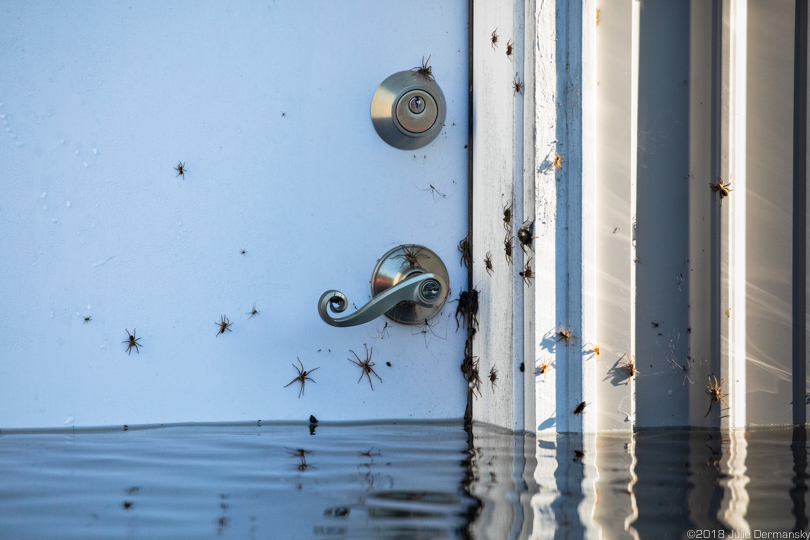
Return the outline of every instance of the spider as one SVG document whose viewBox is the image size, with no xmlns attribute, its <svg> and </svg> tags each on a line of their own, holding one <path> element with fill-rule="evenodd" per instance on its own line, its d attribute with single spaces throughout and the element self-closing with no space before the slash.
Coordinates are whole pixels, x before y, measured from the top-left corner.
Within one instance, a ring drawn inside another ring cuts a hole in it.
<svg viewBox="0 0 810 540">
<path fill-rule="evenodd" d="M 730 189 L 731 181 L 727 184 L 723 184 L 723 179 L 719 176 L 717 176 L 717 184 L 709 183 L 713 192 L 719 192 L 720 196 L 721 205 L 722 207 L 722 199 L 730 195 L 731 187 Z"/>
<path fill-rule="evenodd" d="M 468 387 L 472 392 L 473 396 L 477 390 L 480 398 L 481 395 L 480 388 L 481 382 L 479 374 L 479 360 L 474 360 L 471 364 L 467 372 Z"/>
<path fill-rule="evenodd" d="M 534 221 L 527 221 L 522 224 L 518 231 L 517 236 L 521 246 L 522 250 L 526 253 L 526 246 L 533 252 L 532 240 L 537 237 L 532 235 Z"/>
<path fill-rule="evenodd" d="M 312 451 L 308 451 L 304 449 L 287 449 L 287 453 L 291 456 L 300 458 L 305 457 L 306 454 L 308 454 L 312 453 Z"/>
<path fill-rule="evenodd" d="M 488 274 L 492 276 L 493 269 L 491 257 L 491 252 L 487 252 L 487 254 L 484 260 L 485 268 Z"/>
<path fill-rule="evenodd" d="M 557 342 L 564 340 L 567 345 L 572 343 L 572 339 L 578 338 L 580 336 L 573 335 L 570 328 L 564 329 L 560 322 L 560 331 L 555 333 L 555 335 L 560 336 Z"/>
<path fill-rule="evenodd" d="M 136 328 L 131 335 L 128 331 L 128 329 L 126 329 L 128 336 L 127 340 L 122 341 L 122 343 L 127 344 L 127 348 L 125 352 L 131 355 L 131 349 L 134 347 L 137 353 L 139 354 L 139 347 L 144 345 L 139 344 L 138 342 L 140 338 L 136 338 Z"/>
<path fill-rule="evenodd" d="M 422 257 L 429 258 L 429 256 L 421 253 L 423 247 L 418 247 L 414 245 L 409 246 L 404 248 L 404 253 L 396 256 L 393 258 L 404 258 L 403 263 L 409 263 L 411 266 L 411 268 L 417 267 L 421 267 L 418 259 Z"/>
<path fill-rule="evenodd" d="M 471 339 L 468 339 L 465 345 L 464 353 L 464 357 L 462 362 L 460 368 L 466 379 L 469 372 L 473 366 L 474 361 L 477 357 L 472 356 L 472 352 Z"/>
<path fill-rule="evenodd" d="M 177 171 L 179 171 L 178 172 L 176 176 L 182 176 L 184 180 L 184 174 L 186 171 L 185 167 L 185 163 L 181 162 L 178 162 L 178 166 L 173 169 Z"/>
<path fill-rule="evenodd" d="M 422 62 L 421 66 L 413 68 L 411 71 L 415 71 L 417 75 L 420 75 L 427 78 L 432 81 L 436 81 L 432 73 L 432 67 L 428 65 L 431 56 L 430 55 L 426 61 L 422 56 Z"/>
<path fill-rule="evenodd" d="M 92 316 L 87 316 L 83 317 L 83 323 L 88 323 L 92 321 Z"/>
<path fill-rule="evenodd" d="M 723 402 L 727 407 L 731 407 L 725 402 L 724 397 L 730 395 L 727 393 L 722 393 L 722 388 L 725 378 L 721 379 L 720 383 L 718 384 L 715 376 L 713 375 L 709 377 L 710 384 L 706 387 L 706 392 L 711 398 L 709 409 L 704 417 L 708 416 L 709 413 L 714 402 Z M 714 382 L 712 385 L 712 378 Z"/>
<path fill-rule="evenodd" d="M 633 355 L 632 360 L 628 359 L 628 361 L 621 365 L 628 371 L 628 375 L 630 378 L 634 378 L 638 371 L 636 364 L 636 360 Z"/>
<path fill-rule="evenodd" d="M 249 312 L 245 313 L 250 315 L 249 319 L 250 318 L 252 318 L 260 313 L 260 311 L 256 309 L 256 305 L 254 304 L 251 312 Z"/>
<path fill-rule="evenodd" d="M 601 358 L 601 352 L 598 337 L 596 340 L 596 346 L 591 343 L 586 343 L 586 345 L 589 345 L 593 348 L 589 351 L 585 352 L 590 352 L 595 354 L 597 358 L 597 363 Z"/>
<path fill-rule="evenodd" d="M 497 27 L 491 34 L 491 45 L 493 49 L 494 50 L 497 46 L 499 35 L 498 37 L 497 31 Z"/>
<path fill-rule="evenodd" d="M 504 207 L 503 214 L 503 219 L 504 227 L 507 232 L 511 232 L 512 222 L 512 211 L 513 205 L 510 203 L 508 206 Z"/>
<path fill-rule="evenodd" d="M 574 451 L 575 457 L 573 458 L 573 462 L 577 463 L 581 463 L 582 458 L 585 456 L 585 452 L 581 450 L 575 449 Z"/>
<path fill-rule="evenodd" d="M 493 366 L 490 371 L 489 378 L 490 380 L 493 393 L 494 393 L 495 388 L 497 379 L 497 369 Z"/>
<path fill-rule="evenodd" d="M 386 336 L 390 338 L 390 334 L 388 330 L 389 324 L 390 323 L 386 321 L 380 331 L 379 327 L 375 328 L 377 335 L 371 337 L 382 339 L 384 339 Z"/>
<path fill-rule="evenodd" d="M 587 403 L 583 401 L 577 406 L 573 412 L 574 415 L 578 415 L 582 413 L 586 407 Z"/>
<path fill-rule="evenodd" d="M 373 347 L 370 352 L 366 344 L 365 343 L 364 345 L 366 352 L 366 359 L 361 361 L 360 359 L 354 351 L 350 350 L 357 360 L 347 359 L 362 369 L 361 377 L 358 380 L 358 384 L 364 375 L 367 377 L 373 391 L 373 385 L 369 374 L 374 374 L 382 383 L 382 381 L 378 374 L 373 370 L 374 362 L 371 362 L 371 358 L 373 353 Z"/>
<path fill-rule="evenodd" d="M 458 300 L 457 299 L 458 305 L 455 315 L 455 319 L 457 323 L 457 332 L 459 328 L 459 315 L 461 315 L 463 321 L 468 328 L 477 328 L 478 324 L 477 316 L 478 310 L 478 291 L 474 289 L 470 291 L 462 291 Z"/>
<path fill-rule="evenodd" d="M 545 381 L 546 372 L 552 365 L 551 361 L 546 360 L 544 356 L 541 360 L 540 358 L 541 364 L 535 368 L 535 375 L 543 374 Z"/>
<path fill-rule="evenodd" d="M 559 155 L 555 153 L 553 158 L 551 161 L 551 167 L 556 168 L 554 169 L 559 170 L 561 169 L 564 162 L 564 155 Z"/>
<path fill-rule="evenodd" d="M 436 200 L 436 196 L 439 196 L 439 198 L 446 199 L 447 197 L 448 196 L 439 191 L 436 187 L 431 184 L 429 184 L 429 188 L 419 189 L 422 191 L 428 191 L 432 193 L 435 202 Z"/>
<path fill-rule="evenodd" d="M 240 254 L 245 255 L 246 255 L 246 251 L 245 249 L 241 249 L 240 252 Z"/>
<path fill-rule="evenodd" d="M 518 93 L 523 94 L 524 84 L 520 79 L 517 72 L 516 72 L 515 77 L 513 83 L 513 95 L 516 95 Z"/>
<path fill-rule="evenodd" d="M 510 39 L 507 43 L 506 55 L 509 57 L 511 57 L 513 52 L 513 46 L 514 44 L 512 40 Z"/>
<path fill-rule="evenodd" d="M 306 469 L 313 466 L 306 463 L 306 455 L 312 453 L 312 451 L 308 451 L 300 448 L 295 450 L 287 449 L 287 454 L 293 457 L 299 458 L 301 462 L 297 466 L 297 470 L 302 472 L 307 470 Z"/>
<path fill-rule="evenodd" d="M 513 248 L 513 238 L 511 234 L 511 231 L 507 231 L 504 241 L 505 257 L 509 265 L 513 264 L 512 252 Z"/>
<path fill-rule="evenodd" d="M 219 326 L 219 329 L 215 337 L 218 337 L 218 335 L 222 334 L 226 331 L 233 331 L 229 328 L 232 324 L 225 315 L 222 314 L 221 321 L 215 324 Z"/>
<path fill-rule="evenodd" d="M 531 267 L 531 262 L 533 258 L 529 257 L 525 264 L 524 271 L 518 273 L 523 277 L 525 285 L 531 286 L 531 282 L 534 277 Z"/>
<path fill-rule="evenodd" d="M 459 243 L 458 249 L 461 254 L 460 264 L 468 268 L 470 267 L 472 258 L 471 247 L 469 240 L 469 235 Z"/>
<path fill-rule="evenodd" d="M 428 331 L 434 337 L 444 340 L 446 340 L 446 333 L 444 337 L 440 336 L 433 331 L 433 327 L 437 325 L 439 321 L 437 320 L 431 325 L 426 318 L 423 323 L 418 326 L 419 330 L 416 332 L 412 331 L 412 335 L 423 334 L 426 348 L 428 347 L 432 338 L 428 335 Z"/>
<path fill-rule="evenodd" d="M 308 371 L 304 370 L 304 365 L 300 362 L 300 358 L 297 357 L 298 361 L 301 366 L 301 370 L 293 364 L 292 364 L 294 368 L 298 371 L 298 376 L 291 381 L 291 382 L 284 386 L 285 388 L 291 385 L 296 382 L 300 382 L 301 386 L 298 397 L 300 398 L 304 392 L 306 380 L 309 380 L 316 384 L 316 382 L 308 376 L 310 374 L 320 368 L 318 367 Z"/>
</svg>

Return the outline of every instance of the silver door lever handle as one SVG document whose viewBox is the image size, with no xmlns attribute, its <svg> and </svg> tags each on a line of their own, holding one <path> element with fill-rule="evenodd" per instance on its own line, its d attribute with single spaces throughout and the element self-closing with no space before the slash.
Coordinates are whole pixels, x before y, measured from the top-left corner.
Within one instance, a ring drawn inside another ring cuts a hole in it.
<svg viewBox="0 0 810 540">
<path fill-rule="evenodd" d="M 422 246 L 410 244 L 399 246 L 390 250 L 379 259 L 371 277 L 372 300 L 352 314 L 337 319 L 328 312 L 341 313 L 348 308 L 348 298 L 338 290 L 329 290 L 321 295 L 318 305 L 318 312 L 323 321 L 335 327 L 347 327 L 366 323 L 384 314 L 389 318 L 401 324 L 411 325 L 422 324 L 440 312 L 449 294 L 449 277 L 446 267 L 438 256 L 432 251 Z"/>
<path fill-rule="evenodd" d="M 350 315 L 340 318 L 334 318 L 327 311 L 328 306 L 333 312 L 340 313 L 345 311 L 348 305 L 348 299 L 344 294 L 336 290 L 326 291 L 320 298 L 318 308 L 320 317 L 328 324 L 338 327 L 345 327 L 363 324 L 371 321 L 384 314 L 402 302 L 412 302 L 424 307 L 429 308 L 443 305 L 447 295 L 447 285 L 441 277 L 432 273 L 415 275 L 405 280 L 374 297 L 370 302 Z"/>
</svg>

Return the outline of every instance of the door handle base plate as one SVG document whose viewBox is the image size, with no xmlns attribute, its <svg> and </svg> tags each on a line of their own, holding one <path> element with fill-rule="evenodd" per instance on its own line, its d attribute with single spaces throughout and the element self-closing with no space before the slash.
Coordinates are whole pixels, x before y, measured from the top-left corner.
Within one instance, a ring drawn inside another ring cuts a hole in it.
<svg viewBox="0 0 810 540">
<path fill-rule="evenodd" d="M 405 244 L 392 249 L 385 253 L 377 263 L 371 277 L 371 292 L 374 297 L 405 280 L 418 274 L 431 273 L 440 276 L 448 286 L 450 282 L 448 272 L 442 260 L 431 250 L 423 246 L 412 244 Z M 392 320 L 400 324 L 413 325 L 422 324 L 435 315 L 442 309 L 448 295 L 446 292 L 444 301 L 432 307 L 426 307 L 413 302 L 401 303 L 388 310 L 385 315 Z"/>
</svg>

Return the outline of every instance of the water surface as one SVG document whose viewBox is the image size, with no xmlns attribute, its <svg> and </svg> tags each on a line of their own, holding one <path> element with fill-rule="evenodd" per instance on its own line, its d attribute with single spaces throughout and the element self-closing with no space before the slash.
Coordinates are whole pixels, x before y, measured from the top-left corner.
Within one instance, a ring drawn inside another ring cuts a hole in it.
<svg viewBox="0 0 810 540">
<path fill-rule="evenodd" d="M 484 538 L 687 538 L 691 529 L 734 532 L 807 530 L 807 436 L 805 428 L 726 433 L 698 430 L 649 430 L 627 435 L 564 435 L 541 437 L 513 433 L 477 423 L 387 423 L 346 425 L 233 425 L 177 426 L 150 429 L 66 430 L 43 432 L 1 432 L 0 443 L 0 530 L 4 538 Z"/>
</svg>

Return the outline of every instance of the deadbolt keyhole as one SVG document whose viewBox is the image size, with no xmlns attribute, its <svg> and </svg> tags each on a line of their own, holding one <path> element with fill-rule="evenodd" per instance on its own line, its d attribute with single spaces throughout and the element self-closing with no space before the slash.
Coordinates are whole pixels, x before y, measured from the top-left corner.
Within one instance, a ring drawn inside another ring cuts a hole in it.
<svg viewBox="0 0 810 540">
<path fill-rule="evenodd" d="M 425 103 L 424 99 L 420 96 L 416 96 L 411 98 L 409 102 L 409 109 L 412 113 L 417 114 L 421 114 L 425 109 Z"/>
</svg>

